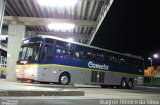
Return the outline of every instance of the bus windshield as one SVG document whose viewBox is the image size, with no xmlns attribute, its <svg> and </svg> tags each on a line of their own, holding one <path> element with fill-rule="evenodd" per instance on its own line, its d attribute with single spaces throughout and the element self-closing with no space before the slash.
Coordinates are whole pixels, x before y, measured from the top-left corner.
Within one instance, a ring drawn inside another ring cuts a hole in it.
<svg viewBox="0 0 160 105">
<path fill-rule="evenodd" d="M 30 43 L 28 44 L 22 45 L 20 54 L 19 55 L 19 61 L 20 63 L 24 61 L 27 61 L 27 63 L 36 62 L 38 61 L 38 57 L 40 50 L 40 43 Z"/>
</svg>

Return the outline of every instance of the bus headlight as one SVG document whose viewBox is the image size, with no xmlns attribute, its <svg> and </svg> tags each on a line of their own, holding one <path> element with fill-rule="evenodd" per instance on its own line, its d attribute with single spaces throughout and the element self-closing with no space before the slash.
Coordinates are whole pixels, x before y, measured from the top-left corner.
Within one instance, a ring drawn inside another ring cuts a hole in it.
<svg viewBox="0 0 160 105">
<path fill-rule="evenodd" d="M 18 69 L 16 69 L 17 74 L 19 72 L 21 71 Z"/>
<path fill-rule="evenodd" d="M 25 72 L 25 74 L 32 74 L 30 75 L 34 74 L 34 70 L 32 69 L 26 69 Z"/>
<path fill-rule="evenodd" d="M 24 71 L 26 75 L 27 74 L 34 75 L 36 71 L 37 67 L 32 67 L 34 68 L 29 68 Z"/>
</svg>

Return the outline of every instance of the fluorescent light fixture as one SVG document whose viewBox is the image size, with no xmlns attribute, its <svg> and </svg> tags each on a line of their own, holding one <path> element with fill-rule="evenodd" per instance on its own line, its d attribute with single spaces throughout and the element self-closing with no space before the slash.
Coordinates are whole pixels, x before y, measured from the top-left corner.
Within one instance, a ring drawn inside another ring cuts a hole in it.
<svg viewBox="0 0 160 105">
<path fill-rule="evenodd" d="M 68 38 L 67 41 L 69 42 L 73 42 L 73 38 Z"/>
<path fill-rule="evenodd" d="M 66 23 L 52 23 L 48 25 L 48 28 L 51 30 L 70 30 L 74 29 L 75 25 L 74 24 Z"/>
<path fill-rule="evenodd" d="M 75 6 L 77 2 L 77 0 L 37 0 L 38 3 L 43 6 L 57 7 L 68 7 Z"/>
</svg>

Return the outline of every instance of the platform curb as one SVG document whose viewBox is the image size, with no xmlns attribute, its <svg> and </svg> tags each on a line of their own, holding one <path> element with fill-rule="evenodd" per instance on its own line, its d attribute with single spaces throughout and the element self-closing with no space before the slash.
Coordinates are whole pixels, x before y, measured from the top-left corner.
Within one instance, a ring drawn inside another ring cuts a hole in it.
<svg viewBox="0 0 160 105">
<path fill-rule="evenodd" d="M 5 91 L 0 91 L 0 96 L 84 96 L 84 91 L 16 91 L 9 90 Z"/>
</svg>

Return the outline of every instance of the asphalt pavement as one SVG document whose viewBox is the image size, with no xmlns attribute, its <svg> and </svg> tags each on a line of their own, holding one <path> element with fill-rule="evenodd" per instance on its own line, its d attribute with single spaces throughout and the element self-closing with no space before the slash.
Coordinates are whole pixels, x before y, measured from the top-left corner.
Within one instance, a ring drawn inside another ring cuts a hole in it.
<svg viewBox="0 0 160 105">
<path fill-rule="evenodd" d="M 69 86 L 61 86 L 53 84 L 33 84 L 27 83 L 11 82 L 4 80 L 0 80 L 0 91 L 12 90 L 17 91 L 17 90 L 21 91 L 25 90 L 48 91 L 48 92 L 55 91 L 75 91 L 84 92 L 84 94 L 82 95 L 54 95 L 48 96 L 42 95 L 36 96 L 32 95 L 24 96 L 0 96 L 0 105 L 103 105 L 101 104 L 108 105 L 121 105 L 119 104 L 126 105 L 144 105 L 160 105 L 160 89 L 159 87 L 139 86 L 134 87 L 136 88 L 130 89 L 123 89 L 101 88 L 100 86 L 96 85 L 91 85 L 77 84 Z M 112 102 L 113 103 L 108 103 L 108 102 Z M 132 103 L 127 103 L 130 102 Z"/>
</svg>

